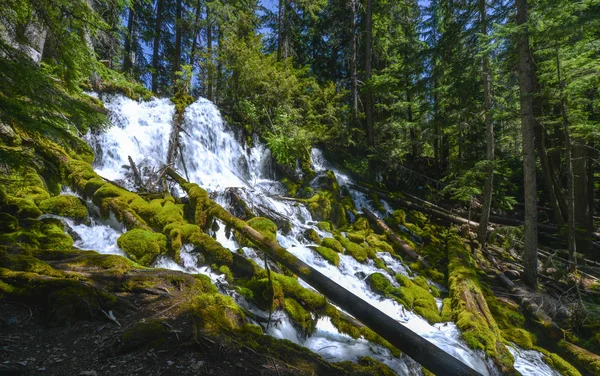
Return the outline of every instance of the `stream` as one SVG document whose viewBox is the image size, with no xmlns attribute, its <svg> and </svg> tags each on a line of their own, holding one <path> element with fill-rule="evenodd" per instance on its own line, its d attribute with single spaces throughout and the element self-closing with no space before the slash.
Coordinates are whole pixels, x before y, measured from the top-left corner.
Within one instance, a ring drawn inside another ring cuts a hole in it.
<svg viewBox="0 0 600 376">
<path fill-rule="evenodd" d="M 395 301 L 372 292 L 366 283 L 366 277 L 375 272 L 388 273 L 376 267 L 371 259 L 362 265 L 351 256 L 341 254 L 339 267 L 332 266 L 308 246 L 314 245 L 302 236 L 306 229 L 313 228 L 323 237 L 332 235 L 317 228 L 307 208 L 294 202 L 281 200 L 273 196 L 286 193 L 283 185 L 274 179 L 270 150 L 255 139 L 252 149 L 240 143 L 224 122 L 216 106 L 202 97 L 186 109 L 181 134 L 181 151 L 184 156 L 188 179 L 208 190 L 218 203 L 228 209 L 228 202 L 224 194 L 225 188 L 238 187 L 237 191 L 250 208 L 260 206 L 287 218 L 293 227 L 286 235 L 278 231 L 277 241 L 290 252 L 337 283 L 484 375 L 495 375 L 500 373 L 483 352 L 470 349 L 462 339 L 459 331 L 454 323 L 448 322 L 432 325 L 415 313 L 407 310 Z M 128 156 L 133 157 L 143 177 L 152 176 L 166 160 L 169 139 L 175 107 L 169 99 L 156 99 L 146 102 L 137 102 L 120 95 L 101 95 L 113 125 L 103 134 L 85 137 L 96 153 L 95 170 L 106 179 L 128 181 Z M 356 360 L 363 356 L 369 356 L 383 362 L 400 375 L 422 375 L 421 366 L 407 356 L 395 357 L 387 349 L 363 339 L 354 339 L 337 331 L 328 317 L 321 317 L 313 334 L 306 339 L 296 330 L 284 312 L 273 313 L 274 323 L 268 327 L 265 334 L 292 341 L 313 351 L 329 361 Z M 75 243 L 76 247 L 106 254 L 125 255 L 116 245 L 117 239 L 126 229 L 113 218 L 103 220 L 93 213 L 93 204 L 88 203 L 92 217 L 89 224 L 75 224 L 68 219 L 64 219 L 79 236 Z M 200 273 L 209 276 L 222 293 L 230 294 L 241 306 L 266 319 L 269 315 L 227 288 L 224 277 L 212 272 L 209 266 L 199 264 L 189 245 L 181 251 L 181 265 L 164 256 L 159 257 L 154 266 L 191 273 Z M 358 210 L 365 207 L 376 213 L 376 209 L 370 206 L 366 195 L 350 188 L 352 178 L 330 165 L 318 149 L 312 151 L 312 166 L 317 173 L 333 170 L 341 187 L 347 188 Z M 523 350 L 515 346 L 511 350 L 515 358 L 515 368 L 524 375 L 560 375 L 544 362 L 539 352 Z M 395 272 L 407 275 L 410 269 L 387 253 L 378 253 L 379 257 Z M 225 247 L 233 251 L 240 248 L 233 238 L 227 238 L 224 225 L 220 225 L 214 236 Z M 244 248 L 245 254 L 260 265 L 264 263 L 261 255 L 251 248 Z M 388 203 L 381 201 L 387 212 L 393 211 Z M 177 170 L 185 171 L 179 156 Z M 310 288 L 306 283 L 300 281 L 303 286 Z M 172 193 L 182 195 L 181 190 Z M 389 279 L 397 287 L 396 280 Z M 67 190 L 63 194 L 74 194 Z"/>
</svg>

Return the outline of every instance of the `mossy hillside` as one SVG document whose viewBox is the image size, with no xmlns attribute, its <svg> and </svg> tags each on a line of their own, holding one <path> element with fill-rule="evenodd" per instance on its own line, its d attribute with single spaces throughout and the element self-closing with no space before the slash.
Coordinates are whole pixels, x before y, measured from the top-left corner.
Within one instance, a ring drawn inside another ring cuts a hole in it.
<svg viewBox="0 0 600 376">
<path fill-rule="evenodd" d="M 422 286 L 422 283 L 416 283 L 405 276 L 397 274 L 395 279 L 400 283 L 400 287 L 394 287 L 388 279 L 382 273 L 373 273 L 367 277 L 366 282 L 372 290 L 386 297 L 393 299 L 397 301 L 408 309 L 413 310 L 432 324 L 443 321 L 442 320 L 433 295 L 429 291 L 429 287 L 425 280 L 425 287 Z"/>
<path fill-rule="evenodd" d="M 133 229 L 122 234 L 117 240 L 117 244 L 131 259 L 140 264 L 146 266 L 150 266 L 156 259 L 158 255 L 165 254 L 167 250 L 167 238 L 162 234 L 142 229 Z"/>
<path fill-rule="evenodd" d="M 448 280 L 454 320 L 461 333 L 464 340 L 473 349 L 483 350 L 499 367 L 503 373 L 515 373 L 514 366 L 514 357 L 510 354 L 496 322 L 485 300 L 485 296 L 477 274 L 477 265 L 461 238 L 455 235 L 448 240 L 449 275 Z"/>
<path fill-rule="evenodd" d="M 69 195 L 59 195 L 44 200 L 39 203 L 40 210 L 45 214 L 51 214 L 71 218 L 81 222 L 86 221 L 88 217 L 88 212 L 84 203 L 77 197 Z"/>
</svg>

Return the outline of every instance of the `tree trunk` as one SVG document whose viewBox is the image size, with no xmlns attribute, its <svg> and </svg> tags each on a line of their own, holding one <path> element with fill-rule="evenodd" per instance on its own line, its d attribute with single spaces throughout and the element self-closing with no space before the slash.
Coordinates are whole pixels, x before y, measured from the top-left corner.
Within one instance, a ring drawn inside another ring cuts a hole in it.
<svg viewBox="0 0 600 376">
<path fill-rule="evenodd" d="M 284 1 L 286 0 L 279 0 L 278 5 L 278 35 L 277 56 L 277 60 L 280 61 L 282 57 L 283 49 L 283 21 Z"/>
<path fill-rule="evenodd" d="M 135 6 L 135 2 L 132 2 L 131 6 L 129 9 L 128 19 L 127 26 L 127 34 L 125 38 L 124 49 L 124 54 L 123 71 L 128 74 L 130 74 L 132 69 L 133 64 L 132 51 L 132 43 L 134 27 L 135 19 L 135 12 L 134 8 Z"/>
<path fill-rule="evenodd" d="M 572 148 L 567 111 L 567 105 L 564 91 L 564 87 L 561 76 L 561 72 L 559 52 L 557 50 L 556 60 L 556 64 L 558 83 L 560 90 L 561 113 L 565 139 L 566 166 L 568 195 L 567 200 L 568 209 L 567 213 L 568 223 L 568 245 L 570 268 L 569 266 L 570 271 L 576 270 L 576 239 L 575 216 L 575 199 L 572 155 Z"/>
<path fill-rule="evenodd" d="M 356 23 L 356 5 L 357 0 L 351 0 L 351 20 L 350 31 L 351 35 L 352 45 L 350 60 L 351 87 L 352 101 L 352 113 L 354 125 L 358 123 L 358 89 L 357 66 L 357 46 Z"/>
<path fill-rule="evenodd" d="M 177 0 L 176 5 L 176 24 L 175 47 L 175 54 L 174 73 L 180 71 L 181 59 L 181 50 L 182 28 L 182 22 L 183 24 L 182 15 L 182 0 Z M 176 77 L 174 74 L 174 80 Z"/>
<path fill-rule="evenodd" d="M 152 64 L 153 68 L 152 75 L 152 81 L 151 88 L 154 93 L 157 93 L 158 89 L 158 76 L 160 64 L 159 50 L 160 44 L 160 36 L 162 24 L 164 3 L 164 0 L 157 0 L 157 8 L 155 30 L 154 34 L 153 51 L 153 59 Z"/>
<path fill-rule="evenodd" d="M 222 41 L 223 33 L 220 23 L 217 26 L 217 41 L 218 45 L 217 56 L 216 61 L 217 59 L 216 76 L 217 74 L 216 81 L 216 85 L 214 99 L 215 104 L 219 104 L 219 97 L 222 90 L 222 84 L 223 64 L 223 60 L 221 56 L 222 46 Z M 225 3 L 225 0 L 222 1 Z"/>
<path fill-rule="evenodd" d="M 207 24 L 206 28 L 207 48 L 207 94 L 206 96 L 208 100 L 213 101 L 213 87 L 214 71 L 213 67 L 214 63 L 213 61 L 212 38 L 212 28 L 211 11 L 209 3 L 207 1 L 206 10 L 206 18 Z"/>
<path fill-rule="evenodd" d="M 573 161 L 574 197 L 575 225 L 577 229 L 577 247 L 580 252 L 586 252 L 590 246 L 590 242 L 589 238 L 590 234 L 593 230 L 593 222 L 590 221 L 591 217 L 591 204 L 588 191 L 589 186 L 587 181 L 588 175 L 588 148 L 584 140 L 579 137 L 573 137 Z"/>
<path fill-rule="evenodd" d="M 481 31 L 484 42 L 482 45 L 482 65 L 484 100 L 484 116 L 486 125 L 487 139 L 487 151 L 486 155 L 487 159 L 486 174 L 487 174 L 485 183 L 483 204 L 479 227 L 478 238 L 482 248 L 485 248 L 487 240 L 487 230 L 492 202 L 493 183 L 494 175 L 494 133 L 493 120 L 491 114 L 491 104 L 489 61 L 487 51 L 487 30 L 486 7 L 485 0 L 479 0 L 481 19 Z"/>
<path fill-rule="evenodd" d="M 368 141 L 368 145 L 373 146 L 374 144 L 374 132 L 373 109 L 373 104 L 372 91 L 369 84 L 372 74 L 372 0 L 366 0 L 365 38 L 365 80 L 367 84 L 366 97 L 365 104 L 366 126 Z"/>
<path fill-rule="evenodd" d="M 251 241 L 255 246 L 264 252 L 271 258 L 285 266 L 321 293 L 335 304 L 353 316 L 393 345 L 429 370 L 437 374 L 466 375 L 480 375 L 479 373 L 395 320 L 383 313 L 330 279 L 320 272 L 302 261 L 275 242 L 266 238 L 243 221 L 233 216 L 219 205 L 213 202 L 205 203 L 208 197 L 207 192 L 195 184 L 190 184 L 169 167 L 165 172 L 178 183 L 188 194 L 193 205 L 203 205 L 203 199 L 210 214 L 215 216 L 236 230 Z M 193 208 L 196 213 L 199 208 Z"/>
<path fill-rule="evenodd" d="M 200 30 L 200 25 L 199 25 L 201 10 L 201 4 L 202 0 L 198 0 L 197 6 L 196 6 L 194 26 L 194 34 L 193 36 L 190 57 L 190 66 L 192 67 L 192 71 L 194 70 L 195 58 L 197 46 L 197 42 Z"/>
<path fill-rule="evenodd" d="M 519 58 L 519 76 L 522 134 L 525 214 L 524 227 L 524 240 L 525 246 L 523 259 L 524 263 L 524 281 L 528 286 L 537 289 L 537 207 L 536 174 L 535 142 L 534 129 L 533 104 L 532 97 L 531 60 L 529 42 L 529 34 L 527 29 L 528 17 L 527 0 L 516 0 L 517 12 L 517 24 L 525 29 L 520 31 L 518 38 Z"/>
</svg>

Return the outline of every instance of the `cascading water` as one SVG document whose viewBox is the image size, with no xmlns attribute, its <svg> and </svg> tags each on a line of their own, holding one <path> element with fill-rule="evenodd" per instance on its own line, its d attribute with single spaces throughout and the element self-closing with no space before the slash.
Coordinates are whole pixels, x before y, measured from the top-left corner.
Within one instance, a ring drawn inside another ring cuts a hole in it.
<svg viewBox="0 0 600 376">
<path fill-rule="evenodd" d="M 396 302 L 373 293 L 366 284 L 365 278 L 375 272 L 387 273 L 377 268 L 371 260 L 363 265 L 350 256 L 340 255 L 340 267 L 333 267 L 308 246 L 312 245 L 301 236 L 306 229 L 313 228 L 322 236 L 332 236 L 317 228 L 307 208 L 271 197 L 285 192 L 281 184 L 273 179 L 269 150 L 256 139 L 253 148 L 244 147 L 224 123 L 217 108 L 209 101 L 201 99 L 187 108 L 180 135 L 182 158 L 178 158 L 179 171 L 187 171 L 188 179 L 217 194 L 217 202 L 226 207 L 227 202 L 221 193 L 225 188 L 238 187 L 240 195 L 250 207 L 261 207 L 285 217 L 292 223 L 292 229 L 288 234 L 278 233 L 277 239 L 282 246 L 299 258 L 393 318 L 483 374 L 497 374 L 497 370 L 483 354 L 472 350 L 462 341 L 457 326 L 453 322 L 431 325 L 418 315 L 407 311 Z M 127 171 L 122 165 L 129 165 L 128 156 L 148 170 L 157 169 L 165 162 L 175 105 L 166 99 L 138 103 L 118 95 L 102 96 L 114 126 L 90 140 L 98 153 L 94 168 L 104 177 L 114 180 L 125 178 Z M 409 358 L 394 358 L 387 349 L 361 339 L 355 340 L 338 332 L 326 316 L 318 321 L 316 332 L 308 338 L 303 338 L 291 324 L 284 313 L 280 312 L 275 317 L 280 323 L 269 327 L 268 334 L 280 338 L 285 338 L 304 346 L 332 361 L 355 360 L 361 356 L 369 355 L 385 363 L 401 375 L 421 374 L 421 368 Z M 120 253 L 115 242 L 121 232 L 105 224 L 71 226 L 81 237 L 76 246 L 86 249 L 95 249 L 103 253 Z M 515 346 L 512 351 L 516 359 L 515 367 L 525 375 L 553 375 L 558 374 L 546 365 L 538 352 L 521 350 Z M 333 170 L 341 186 L 347 187 L 358 209 L 366 207 L 376 212 L 369 204 L 366 195 L 351 188 L 352 179 L 329 164 L 317 149 L 311 154 L 315 171 Z M 220 287 L 224 280 L 205 266 L 198 266 L 188 248 L 181 251 L 183 266 L 167 258 L 159 258 L 154 266 L 208 275 Z M 408 268 L 387 253 L 377 254 L 396 273 L 408 274 Z M 225 235 L 224 226 L 214 235 L 222 245 L 236 251 L 240 245 Z M 234 296 L 241 305 L 260 316 L 269 316 L 238 296 Z M 260 256 L 253 249 L 245 248 L 245 254 L 261 264 Z M 387 203 L 381 202 L 390 213 L 392 209 Z"/>
</svg>

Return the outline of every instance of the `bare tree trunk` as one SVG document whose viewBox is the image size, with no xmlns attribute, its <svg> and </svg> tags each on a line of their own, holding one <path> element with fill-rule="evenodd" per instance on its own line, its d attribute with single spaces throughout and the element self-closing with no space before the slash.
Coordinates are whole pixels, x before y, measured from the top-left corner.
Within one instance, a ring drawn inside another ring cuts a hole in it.
<svg viewBox="0 0 600 376">
<path fill-rule="evenodd" d="M 525 215 L 524 222 L 524 241 L 525 245 L 523 258 L 524 268 L 524 273 L 523 277 L 525 284 L 535 289 L 537 288 L 537 242 L 537 207 L 536 174 L 535 141 L 532 93 L 531 60 L 529 42 L 529 34 L 526 27 L 518 36 L 519 60 L 519 75 L 520 97 L 522 128 L 524 187 Z M 528 22 L 528 15 L 527 0 L 516 0 L 517 12 L 517 24 L 523 28 Z"/>
<path fill-rule="evenodd" d="M 199 21 L 200 21 L 201 8 L 201 4 L 202 0 L 198 0 L 197 6 L 196 6 L 194 26 L 194 34 L 193 36 L 190 57 L 190 66 L 192 67 L 192 71 L 193 71 L 195 62 L 195 57 L 197 45 L 198 36 L 200 31 Z"/>
<path fill-rule="evenodd" d="M 350 31 L 351 35 L 352 45 L 350 60 L 351 87 L 352 97 L 352 107 L 353 121 L 355 125 L 358 120 L 358 90 L 357 67 L 357 46 L 356 23 L 356 14 L 357 0 L 351 0 L 351 20 Z"/>
<path fill-rule="evenodd" d="M 132 51 L 132 45 L 135 20 L 135 12 L 134 8 L 136 3 L 133 1 L 129 9 L 128 19 L 127 26 L 127 34 L 125 38 L 124 49 L 124 54 L 123 71 L 128 74 L 130 74 L 132 69 L 133 64 Z"/>
<path fill-rule="evenodd" d="M 221 56 L 223 36 L 223 32 L 222 28 L 219 23 L 217 26 L 217 39 L 218 47 L 216 60 L 217 58 L 216 76 L 217 74 L 216 81 L 216 85 L 214 99 L 215 104 L 219 104 L 219 97 L 222 90 L 222 82 L 223 64 L 223 60 Z M 222 1 L 225 3 L 225 0 Z"/>
<path fill-rule="evenodd" d="M 570 266 L 569 267 L 570 271 L 574 271 L 576 268 L 576 248 L 577 250 L 576 241 L 575 214 L 575 201 L 573 169 L 572 154 L 572 148 L 567 111 L 567 105 L 564 91 L 564 87 L 561 76 L 561 72 L 559 52 L 557 50 L 556 61 L 556 65 L 558 82 L 560 89 L 561 112 L 565 138 L 566 165 L 568 197 L 567 198 L 568 210 L 567 214 L 568 220 L 568 246 Z"/>
<path fill-rule="evenodd" d="M 160 42 L 160 36 L 161 32 L 164 3 L 164 0 L 157 0 L 157 8 L 155 30 L 154 34 L 153 51 L 153 59 L 152 64 L 153 68 L 152 75 L 152 83 L 151 85 L 152 91 L 156 93 L 158 90 L 158 77 L 160 62 L 159 50 Z"/>
<path fill-rule="evenodd" d="M 365 38 L 365 81 L 367 82 L 371 79 L 372 73 L 372 0 L 366 0 Z M 367 86 L 365 106 L 366 127 L 369 145 L 374 146 L 374 134 L 373 111 L 373 101 L 371 89 Z"/>
<path fill-rule="evenodd" d="M 213 63 L 212 36 L 212 26 L 211 11 L 209 3 L 207 1 L 206 12 L 206 18 L 207 24 L 206 28 L 207 46 L 207 94 L 206 96 L 208 100 L 213 101 L 213 84 L 214 74 Z"/>
<path fill-rule="evenodd" d="M 183 24 L 182 15 L 182 0 L 177 0 L 176 5 L 176 25 L 175 48 L 175 55 L 174 72 L 178 72 L 180 70 L 181 60 L 181 50 L 182 28 L 182 22 Z"/>
<path fill-rule="evenodd" d="M 486 125 L 487 139 L 487 151 L 486 155 L 487 159 L 486 173 L 487 173 L 484 191 L 484 197 L 479 229 L 478 238 L 482 248 L 486 248 L 487 238 L 487 229 L 491 210 L 494 174 L 494 131 L 493 120 L 491 114 L 491 104 L 489 61 L 487 50 L 487 30 L 486 7 L 485 0 L 479 0 L 479 4 L 481 17 L 481 33 L 485 43 L 482 43 L 482 65 L 484 100 L 484 116 Z"/>
<path fill-rule="evenodd" d="M 577 247 L 580 252 L 586 252 L 590 244 L 589 236 L 593 229 L 593 222 L 590 221 L 591 217 L 590 213 L 592 204 L 589 200 L 589 195 L 588 191 L 589 185 L 587 181 L 588 175 L 588 163 L 590 163 L 588 158 L 589 152 L 584 140 L 579 137 L 573 137 L 573 156 L 572 161 L 573 165 L 574 193 L 574 198 L 575 224 L 577 228 Z"/>
<path fill-rule="evenodd" d="M 279 0 L 278 7 L 278 36 L 277 57 L 278 61 L 281 60 L 282 56 L 283 44 L 283 23 L 284 1 L 286 0 Z"/>
</svg>

